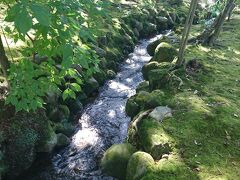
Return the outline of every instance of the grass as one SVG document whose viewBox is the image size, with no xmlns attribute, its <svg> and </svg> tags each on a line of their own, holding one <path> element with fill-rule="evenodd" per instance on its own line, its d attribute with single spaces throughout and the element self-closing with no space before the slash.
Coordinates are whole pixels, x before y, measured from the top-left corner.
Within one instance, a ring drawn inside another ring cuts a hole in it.
<svg viewBox="0 0 240 180">
<path fill-rule="evenodd" d="M 156 163 L 143 179 L 230 179 L 234 180 L 240 178 L 240 83 L 240 73 L 239 69 L 240 63 L 240 48 L 239 44 L 240 36 L 240 15 L 235 15 L 231 21 L 225 24 L 217 43 L 213 48 L 200 46 L 189 45 L 186 54 L 186 60 L 196 59 L 204 65 L 204 68 L 197 74 L 193 76 L 183 77 L 185 84 L 169 101 L 169 105 L 175 110 L 174 117 L 166 120 L 161 125 L 165 131 L 165 133 L 173 140 L 174 148 L 170 155 L 168 160 L 162 159 Z M 195 34 L 197 27 L 193 27 Z"/>
</svg>

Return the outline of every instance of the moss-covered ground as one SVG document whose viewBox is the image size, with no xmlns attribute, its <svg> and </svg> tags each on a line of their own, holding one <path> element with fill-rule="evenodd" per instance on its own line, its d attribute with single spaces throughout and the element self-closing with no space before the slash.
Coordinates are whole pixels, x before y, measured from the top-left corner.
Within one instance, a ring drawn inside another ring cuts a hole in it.
<svg viewBox="0 0 240 180">
<path fill-rule="evenodd" d="M 231 21 L 226 23 L 215 46 L 210 48 L 199 45 L 189 45 L 185 56 L 187 60 L 197 59 L 197 61 L 202 63 L 203 67 L 200 71 L 191 75 L 185 75 L 181 77 L 185 84 L 179 89 L 169 101 L 169 105 L 174 111 L 173 118 L 166 119 L 163 123 L 155 123 L 156 128 L 163 127 L 165 136 L 169 136 L 174 146 L 173 150 L 170 154 L 168 159 L 162 159 L 156 162 L 144 177 L 145 180 L 162 179 L 230 179 L 235 180 L 240 178 L 240 83 L 240 19 L 240 15 L 234 15 Z M 193 32 L 199 31 L 199 27 L 193 27 Z"/>
</svg>

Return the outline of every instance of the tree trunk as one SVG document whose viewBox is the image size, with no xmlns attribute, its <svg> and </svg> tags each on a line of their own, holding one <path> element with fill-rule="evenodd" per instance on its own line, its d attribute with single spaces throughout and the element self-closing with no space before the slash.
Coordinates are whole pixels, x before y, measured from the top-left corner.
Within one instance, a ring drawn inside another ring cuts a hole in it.
<svg viewBox="0 0 240 180">
<path fill-rule="evenodd" d="M 3 73 L 4 76 L 7 77 L 9 66 L 10 68 L 10 64 L 7 57 L 4 49 L 3 44 L 1 37 L 0 38 L 0 63 Z"/>
<path fill-rule="evenodd" d="M 179 51 L 177 63 L 177 67 L 182 66 L 184 63 L 184 53 L 188 40 L 188 38 L 193 21 L 197 5 L 198 0 L 192 0 L 191 3 L 187 19 L 186 20 L 186 21 L 183 34 L 182 37 Z"/>
<path fill-rule="evenodd" d="M 234 4 L 234 0 L 228 0 L 226 4 L 224 9 L 215 20 L 213 24 L 208 28 L 205 29 L 202 34 L 197 37 L 198 42 L 203 44 L 212 46 L 218 37 L 220 33 L 223 26 L 224 22 L 226 18 L 230 12 Z"/>
<path fill-rule="evenodd" d="M 227 20 L 230 21 L 230 19 L 232 15 L 232 13 L 234 9 L 236 6 L 236 5 L 237 4 L 233 3 L 229 11 Z"/>
<path fill-rule="evenodd" d="M 228 15 L 234 3 L 234 0 L 228 0 L 226 5 L 218 22 L 216 25 L 215 29 L 213 33 L 209 38 L 209 43 L 208 43 L 211 47 L 215 42 L 217 38 L 218 38 L 221 31 L 226 18 Z"/>
</svg>

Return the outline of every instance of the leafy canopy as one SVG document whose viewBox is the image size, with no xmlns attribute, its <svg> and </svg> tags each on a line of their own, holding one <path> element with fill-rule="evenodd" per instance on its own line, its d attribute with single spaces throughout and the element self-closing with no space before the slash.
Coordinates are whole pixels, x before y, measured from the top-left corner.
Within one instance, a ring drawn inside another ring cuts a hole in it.
<svg viewBox="0 0 240 180">
<path fill-rule="evenodd" d="M 43 98 L 46 92 L 57 90 L 60 85 L 64 83 L 63 95 L 63 99 L 72 98 L 76 98 L 76 92 L 82 91 L 80 85 L 94 73 L 98 71 L 98 65 L 99 59 L 95 52 L 87 44 L 88 41 L 95 42 L 97 36 L 101 34 L 101 29 L 105 26 L 111 24 L 111 18 L 108 14 L 109 5 L 107 1 L 93 0 L 37 0 L 35 1 L 21 0 L 16 1 L 12 0 L 6 0 L 3 2 L 7 7 L 5 21 L 10 23 L 5 29 L 9 36 L 13 38 L 16 43 L 20 39 L 28 45 L 21 52 L 25 58 L 17 63 L 12 64 L 10 70 L 9 80 L 11 88 L 6 102 L 14 105 L 17 111 L 22 110 L 35 110 L 44 104 Z M 82 71 L 81 74 L 71 66 L 75 64 L 81 65 Z"/>
</svg>

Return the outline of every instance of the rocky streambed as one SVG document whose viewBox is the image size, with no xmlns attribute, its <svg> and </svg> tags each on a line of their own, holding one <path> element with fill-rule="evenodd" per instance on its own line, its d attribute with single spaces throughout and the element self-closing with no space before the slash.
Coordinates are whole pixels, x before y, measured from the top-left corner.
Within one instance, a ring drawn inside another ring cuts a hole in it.
<svg viewBox="0 0 240 180">
<path fill-rule="evenodd" d="M 105 150 L 113 144 L 124 142 L 127 136 L 127 132 L 130 120 L 130 117 L 127 116 L 125 112 L 125 106 L 128 98 L 135 94 L 135 90 L 138 84 L 143 81 L 141 70 L 143 65 L 150 60 L 151 57 L 147 54 L 146 48 L 149 43 L 154 41 L 163 35 L 159 35 L 153 38 L 141 40 L 136 46 L 133 53 L 129 54 L 128 58 L 124 62 L 120 67 L 119 71 L 115 78 L 106 82 L 104 86 L 100 88 L 98 97 L 96 98 L 94 102 L 86 106 L 81 115 L 78 123 L 78 127 L 70 145 L 60 151 L 52 157 L 50 163 L 44 162 L 39 166 L 34 167 L 33 170 L 24 177 L 26 179 L 92 179 L 111 179 L 111 177 L 107 177 L 103 175 L 99 167 L 99 162 Z"/>
</svg>

